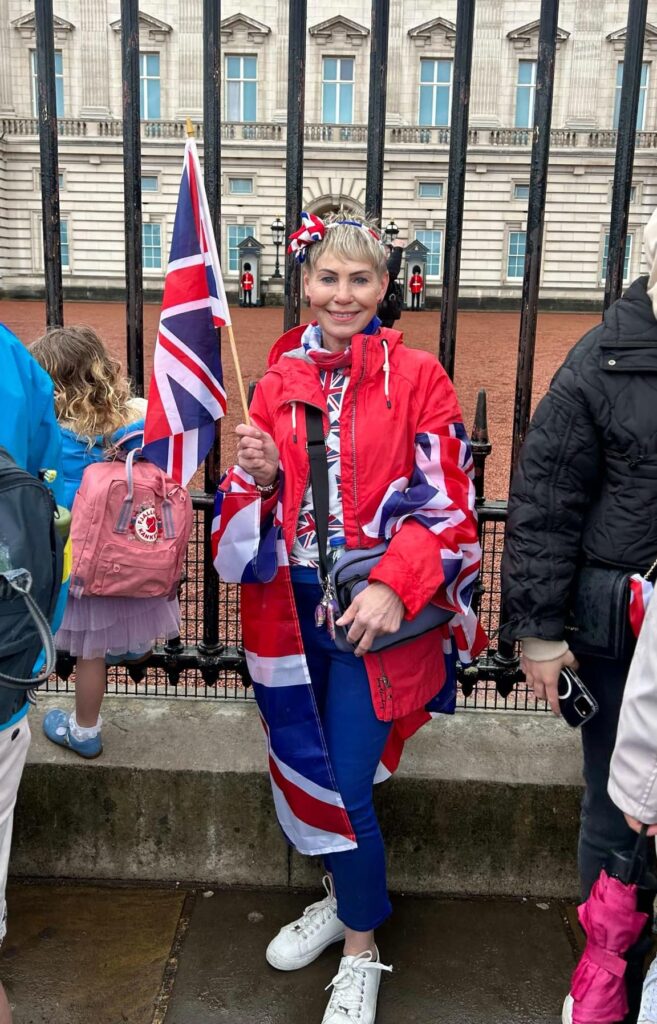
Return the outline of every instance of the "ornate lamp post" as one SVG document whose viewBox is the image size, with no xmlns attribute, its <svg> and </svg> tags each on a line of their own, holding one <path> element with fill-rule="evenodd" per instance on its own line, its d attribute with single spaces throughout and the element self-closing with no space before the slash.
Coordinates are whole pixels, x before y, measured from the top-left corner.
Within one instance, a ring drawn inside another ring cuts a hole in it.
<svg viewBox="0 0 657 1024">
<path fill-rule="evenodd" d="M 276 249 L 276 253 L 275 268 L 273 276 L 275 278 L 281 278 L 279 259 L 279 252 L 281 245 L 282 247 L 285 231 L 285 225 L 278 216 L 272 223 L 270 227 L 274 244 Z"/>
<path fill-rule="evenodd" d="M 389 245 L 393 245 L 396 238 L 399 234 L 399 228 L 392 219 L 385 228 L 384 231 L 384 235 L 386 240 Z"/>
</svg>

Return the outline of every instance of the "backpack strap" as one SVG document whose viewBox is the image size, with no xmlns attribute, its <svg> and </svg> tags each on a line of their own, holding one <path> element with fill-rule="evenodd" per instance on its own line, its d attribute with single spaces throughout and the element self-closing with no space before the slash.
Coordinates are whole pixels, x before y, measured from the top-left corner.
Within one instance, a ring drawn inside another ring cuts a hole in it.
<svg viewBox="0 0 657 1024">
<path fill-rule="evenodd" d="M 31 688 L 45 682 L 55 668 L 56 656 L 54 640 L 47 620 L 39 607 L 30 594 L 32 583 L 32 577 L 27 569 L 13 569 L 0 572 L 0 580 L 4 581 L 14 593 L 22 597 L 39 634 L 45 653 L 45 664 L 38 676 L 27 678 L 14 677 L 0 672 L 0 681 L 5 685 L 17 689 Z"/>
<path fill-rule="evenodd" d="M 141 454 L 142 448 L 130 450 L 127 456 L 125 465 L 126 469 L 127 494 L 122 504 L 114 529 L 115 533 L 126 534 L 131 520 L 134 502 L 134 469 L 133 465 L 135 458 Z M 172 508 L 170 498 L 166 495 L 161 505 L 162 515 L 163 535 L 168 541 L 176 537 Z M 159 466 L 157 467 L 164 481 L 166 482 L 166 475 Z"/>
<path fill-rule="evenodd" d="M 316 406 L 306 405 L 305 411 L 311 488 L 315 515 L 315 524 L 318 546 L 318 557 L 322 579 L 328 579 L 330 575 L 327 550 L 328 544 L 329 496 L 328 461 L 324 433 L 322 413 Z"/>
</svg>

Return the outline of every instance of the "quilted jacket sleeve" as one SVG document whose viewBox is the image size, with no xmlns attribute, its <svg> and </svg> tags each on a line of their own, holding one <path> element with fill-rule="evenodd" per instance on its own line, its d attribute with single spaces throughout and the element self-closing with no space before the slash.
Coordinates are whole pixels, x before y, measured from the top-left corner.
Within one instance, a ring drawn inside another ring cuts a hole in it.
<svg viewBox="0 0 657 1024">
<path fill-rule="evenodd" d="M 581 385 L 582 352 L 576 347 L 556 375 L 548 393 L 539 404 L 532 420 L 512 483 L 502 565 L 503 600 L 508 618 L 504 631 L 507 638 L 537 637 L 549 640 L 562 640 L 569 597 L 580 551 L 583 525 L 588 505 L 597 492 L 602 470 L 602 454 L 595 421 Z"/>
</svg>

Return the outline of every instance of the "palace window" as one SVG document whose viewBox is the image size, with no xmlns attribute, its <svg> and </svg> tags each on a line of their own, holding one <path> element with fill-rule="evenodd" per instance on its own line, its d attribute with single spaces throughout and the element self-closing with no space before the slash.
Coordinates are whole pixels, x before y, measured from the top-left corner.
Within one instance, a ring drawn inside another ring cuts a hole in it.
<svg viewBox="0 0 657 1024">
<path fill-rule="evenodd" d="M 420 76 L 419 125 L 440 126 L 448 126 L 450 122 L 453 64 L 452 59 L 421 59 Z"/>
<path fill-rule="evenodd" d="M 55 84 L 56 106 L 56 116 L 60 118 L 64 117 L 65 108 L 64 101 L 63 55 L 61 50 L 55 50 Z M 32 98 L 33 116 L 38 118 L 38 88 L 37 55 L 35 50 L 31 50 L 31 57 L 32 79 Z"/>
<path fill-rule="evenodd" d="M 142 120 L 158 120 L 161 115 L 160 53 L 140 52 L 139 58 L 140 64 L 140 115 Z"/>
<path fill-rule="evenodd" d="M 649 63 L 642 63 L 636 128 L 637 131 L 643 131 L 645 126 L 646 101 L 649 82 Z M 619 122 L 621 91 L 623 79 L 623 62 L 621 61 L 617 66 L 615 96 L 613 120 L 613 129 L 617 131 Z"/>
<path fill-rule="evenodd" d="M 226 120 L 230 122 L 255 122 L 257 118 L 257 56 L 239 56 L 227 55 L 225 59 L 226 94 Z"/>
<path fill-rule="evenodd" d="M 322 109 L 322 122 L 329 124 L 353 124 L 354 58 L 334 57 L 323 57 Z"/>
<path fill-rule="evenodd" d="M 443 232 L 439 229 L 417 229 L 415 232 L 415 238 L 427 247 L 428 251 L 426 263 L 426 273 L 427 277 L 439 277 L 442 271 L 442 250 Z"/>
</svg>

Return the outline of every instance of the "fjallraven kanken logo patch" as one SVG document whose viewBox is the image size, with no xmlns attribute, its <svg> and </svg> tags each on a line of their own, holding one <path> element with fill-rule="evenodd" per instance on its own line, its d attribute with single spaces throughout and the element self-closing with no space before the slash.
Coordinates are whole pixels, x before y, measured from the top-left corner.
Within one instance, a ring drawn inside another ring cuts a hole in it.
<svg viewBox="0 0 657 1024">
<path fill-rule="evenodd" d="M 154 507 L 143 506 L 133 517 L 130 527 L 136 538 L 147 543 L 155 543 L 163 534 L 162 523 L 158 516 Z"/>
</svg>

